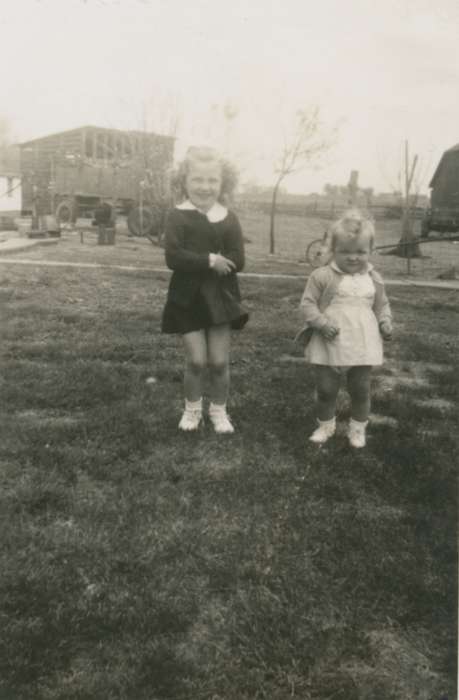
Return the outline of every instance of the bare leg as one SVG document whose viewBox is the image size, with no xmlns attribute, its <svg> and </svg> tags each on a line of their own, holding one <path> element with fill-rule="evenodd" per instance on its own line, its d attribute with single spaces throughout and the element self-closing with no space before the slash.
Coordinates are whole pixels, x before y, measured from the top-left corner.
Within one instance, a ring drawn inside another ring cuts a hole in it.
<svg viewBox="0 0 459 700">
<path fill-rule="evenodd" d="M 341 380 L 340 374 L 330 367 L 322 365 L 315 366 L 315 376 L 317 396 L 317 416 L 320 421 L 329 421 L 335 416 L 336 408 L 336 402 Z"/>
<path fill-rule="evenodd" d="M 183 336 L 185 356 L 184 391 L 186 400 L 193 402 L 197 401 L 202 397 L 203 391 L 203 382 L 204 374 L 207 364 L 207 343 L 206 334 L 204 330 L 189 332 Z"/>
<path fill-rule="evenodd" d="M 208 362 L 210 373 L 210 399 L 215 404 L 224 405 L 227 399 L 229 388 L 229 364 L 230 342 L 231 333 L 230 326 L 225 324 L 211 327 L 207 331 L 207 340 Z"/>
<path fill-rule="evenodd" d="M 370 413 L 370 390 L 371 370 L 371 366 L 357 366 L 350 369 L 347 376 L 347 384 L 349 393 L 351 400 L 351 417 L 355 420 L 361 422 L 367 421 Z"/>
</svg>

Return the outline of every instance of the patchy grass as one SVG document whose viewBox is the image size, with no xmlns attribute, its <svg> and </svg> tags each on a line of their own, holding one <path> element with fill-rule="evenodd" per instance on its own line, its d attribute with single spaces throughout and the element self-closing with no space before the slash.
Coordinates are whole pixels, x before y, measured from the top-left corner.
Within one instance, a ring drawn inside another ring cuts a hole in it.
<svg viewBox="0 0 459 700">
<path fill-rule="evenodd" d="M 211 699 L 394 700 L 455 698 L 456 669 L 456 494 L 457 427 L 454 412 L 444 407 L 458 399 L 456 293 L 423 289 L 391 288 L 397 322 L 395 340 L 387 346 L 387 366 L 375 373 L 374 421 L 366 450 L 350 450 L 342 433 L 320 450 L 306 442 L 314 421 L 313 379 L 292 345 L 301 280 L 242 280 L 243 292 L 253 314 L 249 326 L 233 340 L 231 409 L 238 430 L 233 437 L 217 438 L 207 425 L 196 435 L 180 435 L 176 428 L 181 406 L 182 357 L 176 339 L 159 335 L 158 327 L 168 276 L 148 273 L 1 266 L 0 293 L 2 314 L 1 435 L 0 700 L 122 700 Z M 349 406 L 345 394 L 340 397 L 340 415 L 345 420 Z"/>
</svg>

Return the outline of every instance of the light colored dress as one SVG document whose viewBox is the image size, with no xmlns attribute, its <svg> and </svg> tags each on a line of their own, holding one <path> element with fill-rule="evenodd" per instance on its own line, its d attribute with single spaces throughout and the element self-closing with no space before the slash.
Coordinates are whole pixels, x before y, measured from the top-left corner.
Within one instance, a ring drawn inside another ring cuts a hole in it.
<svg viewBox="0 0 459 700">
<path fill-rule="evenodd" d="M 338 287 L 337 292 L 324 314 L 331 322 L 339 328 L 339 333 L 333 341 L 328 341 L 315 329 L 306 348 L 305 357 L 310 363 L 338 367 L 362 366 L 367 365 L 381 365 L 383 361 L 383 346 L 377 319 L 372 309 L 375 295 L 375 289 L 372 278 L 367 272 L 354 274 L 343 274 Z"/>
</svg>

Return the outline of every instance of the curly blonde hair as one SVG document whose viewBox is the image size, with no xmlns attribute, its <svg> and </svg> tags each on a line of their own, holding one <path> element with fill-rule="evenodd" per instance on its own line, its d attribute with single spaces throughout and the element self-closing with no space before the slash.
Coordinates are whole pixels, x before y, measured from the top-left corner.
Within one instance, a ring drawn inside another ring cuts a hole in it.
<svg viewBox="0 0 459 700">
<path fill-rule="evenodd" d="M 370 251 L 373 249 L 375 240 L 375 228 L 373 222 L 369 217 L 364 215 L 359 209 L 353 208 L 345 211 L 342 215 L 339 220 L 334 223 L 331 227 L 328 236 L 328 246 L 330 251 L 334 251 L 338 240 L 350 240 L 362 237 L 367 238 L 370 244 Z M 355 222 L 355 231 L 349 230 L 349 222 Z"/>
<path fill-rule="evenodd" d="M 171 175 L 171 188 L 176 202 L 179 203 L 188 198 L 188 194 L 186 188 L 186 179 L 189 173 L 191 165 L 196 162 L 205 163 L 218 163 L 221 169 L 221 187 L 218 201 L 225 206 L 231 203 L 238 179 L 235 167 L 218 153 L 215 149 L 204 146 L 192 146 L 188 150 L 184 158 L 177 166 Z"/>
</svg>

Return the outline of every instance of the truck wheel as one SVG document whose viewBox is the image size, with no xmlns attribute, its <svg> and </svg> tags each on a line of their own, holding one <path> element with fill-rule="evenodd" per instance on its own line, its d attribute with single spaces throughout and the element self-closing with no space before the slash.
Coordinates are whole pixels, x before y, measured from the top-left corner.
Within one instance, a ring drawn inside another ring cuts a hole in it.
<svg viewBox="0 0 459 700">
<path fill-rule="evenodd" d="M 153 235 L 156 223 L 156 218 L 153 211 L 150 207 L 145 207 L 135 206 L 129 213 L 127 219 L 128 228 L 131 234 L 135 236 L 148 236 Z"/>
<path fill-rule="evenodd" d="M 73 200 L 64 200 L 60 202 L 56 209 L 55 215 L 57 222 L 59 226 L 67 224 L 73 223 L 75 219 L 75 208 Z"/>
</svg>

